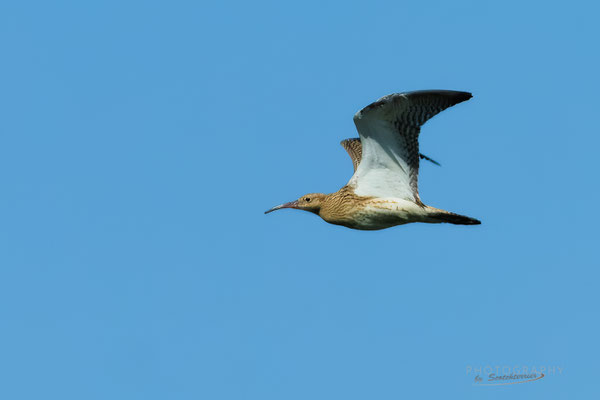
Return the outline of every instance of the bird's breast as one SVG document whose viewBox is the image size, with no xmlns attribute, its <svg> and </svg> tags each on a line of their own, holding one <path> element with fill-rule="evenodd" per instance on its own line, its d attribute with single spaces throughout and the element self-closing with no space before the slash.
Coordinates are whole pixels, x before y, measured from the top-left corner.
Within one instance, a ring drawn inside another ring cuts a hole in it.
<svg viewBox="0 0 600 400">
<path fill-rule="evenodd" d="M 407 223 L 420 221 L 424 213 L 424 209 L 413 202 L 402 199 L 394 198 L 372 198 L 357 203 L 352 207 L 346 210 L 343 215 L 337 215 L 333 212 L 328 219 L 327 216 L 321 216 L 328 222 L 349 227 L 354 229 L 369 230 L 375 230 L 388 228 L 393 226 Z"/>
</svg>

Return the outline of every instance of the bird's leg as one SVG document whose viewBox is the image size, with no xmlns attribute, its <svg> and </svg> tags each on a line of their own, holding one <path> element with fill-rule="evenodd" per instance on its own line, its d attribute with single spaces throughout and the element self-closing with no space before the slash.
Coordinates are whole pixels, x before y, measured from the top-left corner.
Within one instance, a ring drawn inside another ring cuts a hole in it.
<svg viewBox="0 0 600 400">
<path fill-rule="evenodd" d="M 441 166 L 441 164 L 427 156 L 421 153 L 419 153 L 419 157 L 422 159 L 428 160 L 429 161 L 436 165 Z"/>
</svg>

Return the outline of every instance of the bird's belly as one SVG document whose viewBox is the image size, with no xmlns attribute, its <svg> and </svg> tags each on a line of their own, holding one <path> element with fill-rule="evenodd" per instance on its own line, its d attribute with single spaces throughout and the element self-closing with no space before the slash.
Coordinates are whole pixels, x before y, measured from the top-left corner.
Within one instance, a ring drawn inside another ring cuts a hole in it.
<svg viewBox="0 0 600 400">
<path fill-rule="evenodd" d="M 366 204 L 362 209 L 357 211 L 353 216 L 351 224 L 345 225 L 351 228 L 365 230 L 375 230 L 388 228 L 394 226 L 423 220 L 424 209 L 416 204 L 407 200 L 391 198 L 387 199 L 375 199 Z"/>
</svg>

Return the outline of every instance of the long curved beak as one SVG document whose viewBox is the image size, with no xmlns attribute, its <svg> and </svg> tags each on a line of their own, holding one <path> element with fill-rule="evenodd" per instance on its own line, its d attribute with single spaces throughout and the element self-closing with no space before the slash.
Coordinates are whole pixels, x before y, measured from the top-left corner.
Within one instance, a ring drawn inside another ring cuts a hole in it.
<svg viewBox="0 0 600 400">
<path fill-rule="evenodd" d="M 298 204 L 298 200 L 282 204 L 274 207 L 264 212 L 267 214 L 274 211 L 285 208 L 297 208 Z"/>
</svg>

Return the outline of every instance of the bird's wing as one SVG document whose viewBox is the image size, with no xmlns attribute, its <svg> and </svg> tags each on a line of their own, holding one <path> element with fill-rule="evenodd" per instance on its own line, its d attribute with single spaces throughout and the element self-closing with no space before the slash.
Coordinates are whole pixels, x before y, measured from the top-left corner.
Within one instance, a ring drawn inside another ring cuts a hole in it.
<svg viewBox="0 0 600 400">
<path fill-rule="evenodd" d="M 359 138 L 350 138 L 342 141 L 340 143 L 347 152 L 352 160 L 354 171 L 355 173 L 362 158 L 362 144 Z M 436 165 L 440 166 L 441 164 L 433 159 L 419 152 L 419 158 L 427 160 Z"/>
<path fill-rule="evenodd" d="M 426 90 L 388 95 L 371 104 L 355 114 L 354 119 L 362 145 L 362 158 L 349 183 L 354 189 L 355 193 L 360 196 L 391 197 L 406 199 L 422 205 L 418 193 L 419 150 L 418 139 L 421 126 L 432 117 L 447 108 L 471 98 L 472 94 L 465 92 L 434 90 Z"/>
<path fill-rule="evenodd" d="M 351 159 L 353 164 L 354 169 L 355 173 L 361 161 L 362 155 L 362 146 L 361 142 L 359 138 L 349 138 L 351 139 L 346 139 L 340 142 L 340 143 L 348 153 Z"/>
</svg>

